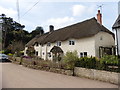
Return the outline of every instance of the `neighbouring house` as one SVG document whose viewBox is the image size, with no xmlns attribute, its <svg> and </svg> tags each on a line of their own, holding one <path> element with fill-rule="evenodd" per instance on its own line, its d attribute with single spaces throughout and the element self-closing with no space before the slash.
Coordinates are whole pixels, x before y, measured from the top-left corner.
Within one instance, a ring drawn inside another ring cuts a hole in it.
<svg viewBox="0 0 120 90">
<path fill-rule="evenodd" d="M 112 29 L 116 31 L 116 37 L 117 49 L 117 55 L 120 55 L 120 2 L 119 0 L 118 7 L 118 17 L 113 26 L 112 25 Z"/>
<path fill-rule="evenodd" d="M 71 51 L 69 52 L 76 51 L 77 51 L 79 57 L 83 57 L 87 56 L 89 57 L 93 56 L 97 57 L 101 57 L 106 54 L 111 55 L 115 54 L 115 37 L 113 33 L 105 27 L 102 24 L 102 16 L 100 12 L 100 10 L 98 10 L 97 19 L 96 18 L 92 18 L 79 23 L 75 24 L 62 28 L 58 29 L 59 30 L 54 30 L 54 26 L 50 25 L 50 29 L 49 32 L 37 36 L 27 43 L 26 45 L 24 54 L 27 55 L 26 52 L 29 46 L 30 47 L 34 47 L 35 51 L 35 55 L 40 57 L 44 59 L 45 60 L 49 60 L 58 61 L 62 59 L 62 56 L 66 54 L 66 52 Z"/>
</svg>

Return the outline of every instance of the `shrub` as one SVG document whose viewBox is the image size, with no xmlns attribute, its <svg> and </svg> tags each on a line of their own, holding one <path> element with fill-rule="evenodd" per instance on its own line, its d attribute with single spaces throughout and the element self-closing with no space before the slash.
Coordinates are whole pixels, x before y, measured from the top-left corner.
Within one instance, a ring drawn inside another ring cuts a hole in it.
<svg viewBox="0 0 120 90">
<path fill-rule="evenodd" d="M 100 59 L 100 62 L 101 64 L 105 63 L 107 65 L 114 65 L 118 66 L 118 57 L 116 56 L 110 55 L 106 55 Z"/>
<path fill-rule="evenodd" d="M 88 68 L 92 68 L 92 69 L 96 68 L 96 64 L 98 60 L 94 57 L 89 57 L 91 58 L 87 57 L 84 57 L 80 58 L 77 62 L 76 60 L 75 66 L 80 67 Z"/>
<path fill-rule="evenodd" d="M 12 56 L 14 55 L 10 53 L 7 55 Z"/>
<path fill-rule="evenodd" d="M 77 53 L 77 51 L 73 51 L 75 52 L 67 52 L 63 59 L 63 61 L 65 64 L 65 69 L 73 69 L 75 66 L 76 61 L 79 59 Z"/>
</svg>

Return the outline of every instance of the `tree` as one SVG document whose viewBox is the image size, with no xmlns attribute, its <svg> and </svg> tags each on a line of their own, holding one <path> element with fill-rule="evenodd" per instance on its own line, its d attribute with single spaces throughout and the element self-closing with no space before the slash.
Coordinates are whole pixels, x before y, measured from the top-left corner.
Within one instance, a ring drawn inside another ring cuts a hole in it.
<svg viewBox="0 0 120 90">
<path fill-rule="evenodd" d="M 20 23 L 17 23 L 16 21 L 13 21 L 13 18 L 10 18 L 10 17 L 6 17 L 6 15 L 5 14 L 0 15 L 0 21 L 1 21 L 1 24 L 0 25 L 1 25 L 1 29 L 2 29 L 2 44 L 3 44 L 3 49 L 7 48 L 9 44 L 9 41 L 10 41 L 8 35 L 9 35 L 9 33 L 10 33 L 15 30 L 17 31 L 17 30 L 22 30 L 25 26 L 20 24 Z M 9 40 L 9 41 L 8 41 Z"/>
<path fill-rule="evenodd" d="M 30 33 L 32 36 L 33 39 L 36 35 L 40 35 L 44 34 L 44 31 L 42 27 L 38 26 L 37 26 L 35 30 L 34 30 Z"/>
</svg>

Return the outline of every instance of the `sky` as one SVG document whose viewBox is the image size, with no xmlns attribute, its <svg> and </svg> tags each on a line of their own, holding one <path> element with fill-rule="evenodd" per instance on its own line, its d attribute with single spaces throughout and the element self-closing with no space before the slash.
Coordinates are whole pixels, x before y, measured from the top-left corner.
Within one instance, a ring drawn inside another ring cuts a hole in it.
<svg viewBox="0 0 120 90">
<path fill-rule="evenodd" d="M 49 25 L 53 25 L 55 29 L 55 30 L 70 25 L 80 22 L 84 21 L 85 20 L 90 19 L 96 16 L 98 9 L 100 9 L 102 13 L 102 17 L 103 25 L 112 31 L 112 26 L 114 23 L 118 15 L 118 1 L 120 0 L 18 0 L 19 2 L 19 7 L 20 23 L 23 25 L 25 25 L 25 30 L 29 31 L 30 32 L 33 30 L 38 26 L 44 27 L 43 28 L 47 33 L 49 30 Z M 8 17 L 15 19 L 13 20 L 19 22 L 17 8 L 17 0 L 0 0 L 0 14 L 4 13 Z M 102 8 L 98 8 L 100 7 L 98 6 L 102 5 Z"/>
</svg>

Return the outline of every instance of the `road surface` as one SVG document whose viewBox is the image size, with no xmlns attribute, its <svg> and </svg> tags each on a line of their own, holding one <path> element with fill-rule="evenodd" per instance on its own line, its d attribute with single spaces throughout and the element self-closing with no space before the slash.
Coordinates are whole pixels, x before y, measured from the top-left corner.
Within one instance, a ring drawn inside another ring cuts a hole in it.
<svg viewBox="0 0 120 90">
<path fill-rule="evenodd" d="M 2 69 L 0 73 L 2 72 L 2 88 L 118 88 L 118 86 L 113 84 L 103 82 L 94 80 L 86 79 L 87 78 L 82 78 L 70 76 L 58 74 L 50 72 L 43 71 L 37 70 L 32 69 L 21 66 L 23 65 L 18 65 L 10 63 L 3 63 L 2 65 Z"/>
</svg>

